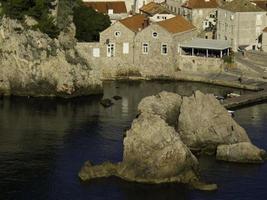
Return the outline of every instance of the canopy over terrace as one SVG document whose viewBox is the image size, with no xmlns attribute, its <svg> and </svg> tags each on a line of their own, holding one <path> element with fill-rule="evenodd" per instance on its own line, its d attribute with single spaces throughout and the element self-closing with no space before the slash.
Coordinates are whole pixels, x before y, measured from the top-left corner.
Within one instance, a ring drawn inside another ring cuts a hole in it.
<svg viewBox="0 0 267 200">
<path fill-rule="evenodd" d="M 229 50 L 231 47 L 228 41 L 224 40 L 203 39 L 199 38 L 196 38 L 189 41 L 185 42 L 180 45 L 180 54 L 183 55 L 197 56 L 208 57 L 218 57 L 222 58 L 224 56 L 229 55 Z"/>
</svg>

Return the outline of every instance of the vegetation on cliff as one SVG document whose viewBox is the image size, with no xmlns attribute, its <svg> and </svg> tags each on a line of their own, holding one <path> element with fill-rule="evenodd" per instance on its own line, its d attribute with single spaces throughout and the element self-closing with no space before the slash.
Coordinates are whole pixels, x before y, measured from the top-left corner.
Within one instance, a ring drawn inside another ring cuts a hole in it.
<svg viewBox="0 0 267 200">
<path fill-rule="evenodd" d="M 70 16 L 73 16 L 73 20 L 77 30 L 76 38 L 80 41 L 94 41 L 98 40 L 99 36 L 99 32 L 105 29 L 110 25 L 110 21 L 108 16 L 96 12 L 92 9 L 85 7 L 81 0 L 60 0 L 57 2 L 54 0 L 0 0 L 1 4 L 1 13 L 13 19 L 23 20 L 24 16 L 29 16 L 33 18 L 39 23 L 32 28 L 38 29 L 43 32 L 54 38 L 58 37 L 60 31 L 65 29 L 72 21 Z M 56 15 L 54 16 L 51 14 L 53 10 L 56 10 Z"/>
</svg>

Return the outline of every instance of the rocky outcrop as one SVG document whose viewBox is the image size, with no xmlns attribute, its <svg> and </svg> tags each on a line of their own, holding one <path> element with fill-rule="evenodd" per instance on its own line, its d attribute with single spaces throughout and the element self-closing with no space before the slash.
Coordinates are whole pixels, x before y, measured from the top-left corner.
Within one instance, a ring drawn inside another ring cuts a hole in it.
<svg viewBox="0 0 267 200">
<path fill-rule="evenodd" d="M 101 177 L 117 176 L 126 180 L 147 183 L 158 183 L 173 182 L 188 183 L 195 188 L 203 190 L 213 190 L 217 188 L 216 184 L 204 184 L 199 181 L 199 166 L 196 158 L 189 149 L 205 151 L 210 150 L 210 152 L 215 153 L 217 148 L 217 159 L 236 162 L 262 162 L 266 155 L 265 151 L 259 149 L 251 144 L 245 130 L 236 123 L 226 110 L 213 95 L 205 95 L 198 91 L 190 97 L 185 97 L 181 98 L 179 95 L 167 92 L 162 92 L 157 95 L 144 98 L 140 103 L 138 107 L 139 113 L 138 117 L 133 121 L 131 128 L 127 131 L 123 142 L 124 146 L 123 161 L 119 163 L 115 164 L 108 162 L 98 165 L 93 165 L 87 161 L 79 173 L 80 178 L 85 181 Z"/>
<path fill-rule="evenodd" d="M 124 175 L 126 179 L 139 181 L 140 182 L 150 182 L 154 183 L 169 182 L 174 182 L 174 181 L 187 183 L 195 179 L 196 179 L 196 174 L 198 167 L 198 161 L 190 151 L 183 143 L 174 128 L 168 125 L 160 116 L 149 113 L 142 113 L 137 119 L 133 121 L 131 129 L 126 134 L 124 142 L 123 166 L 119 172 Z"/>
<path fill-rule="evenodd" d="M 173 127 L 169 126 L 160 116 L 149 113 L 142 113 L 138 118 L 133 121 L 131 129 L 127 131 L 126 136 L 124 139 L 124 148 L 123 161 L 115 165 L 111 163 L 104 163 L 98 166 L 93 166 L 90 162 L 85 164 L 79 174 L 80 178 L 83 180 L 88 180 L 100 177 L 117 176 L 123 179 L 133 181 L 139 182 L 154 183 L 173 182 L 192 183 L 198 181 L 198 162 L 194 155 L 190 151 L 183 143 Z"/>
<path fill-rule="evenodd" d="M 168 123 L 169 125 L 176 126 L 177 122 L 177 119 L 179 115 L 180 107 L 182 102 L 182 98 L 178 95 L 174 93 L 163 91 L 156 95 L 151 96 L 143 98 L 141 101 L 138 106 L 138 111 L 141 113 L 149 113 L 153 114 L 158 115 Z"/>
<path fill-rule="evenodd" d="M 234 144 L 228 145 L 219 145 L 217 149 L 216 158 L 218 160 L 228 161 L 232 162 L 247 163 L 263 163 L 266 158 L 266 153 L 264 150 L 260 149 L 252 144 L 248 142 L 243 142 L 241 143 Z"/>
<path fill-rule="evenodd" d="M 20 22 L 3 17 L 0 23 L 0 91 L 7 94 L 34 96 L 57 96 L 68 97 L 94 94 L 102 92 L 102 83 L 99 78 L 99 72 L 91 67 L 84 59 L 79 56 L 75 48 L 76 42 L 74 37 L 75 27 L 72 25 L 59 35 L 59 39 L 52 39 L 39 31 L 35 31 L 25 27 Z M 28 20 L 25 24 L 29 24 Z"/>
<path fill-rule="evenodd" d="M 182 140 L 189 148 L 194 149 L 206 151 L 208 153 L 214 153 L 218 145 L 223 144 L 232 144 L 242 142 L 250 142 L 245 130 L 235 122 L 228 112 L 219 102 L 212 94 L 204 94 L 198 91 L 197 91 L 190 97 L 184 97 L 181 106 L 180 113 L 178 121 L 178 131 L 180 135 Z"/>
<path fill-rule="evenodd" d="M 115 164 L 108 162 L 104 163 L 101 165 L 92 165 L 90 162 L 86 162 L 79 174 L 80 179 L 85 181 L 101 177 L 117 176 L 125 180 L 146 183 L 160 183 L 173 182 L 188 183 L 195 188 L 203 190 L 213 190 L 218 187 L 214 184 L 204 184 L 199 181 L 199 166 L 196 158 L 182 141 L 178 133 L 176 132 L 174 127 L 178 117 L 181 103 L 181 97 L 176 94 L 166 92 L 162 92 L 157 95 L 143 99 L 138 106 L 139 114 L 138 118 L 134 120 L 130 129 L 126 133 L 123 144 L 124 144 L 124 150 L 122 162 Z"/>
</svg>

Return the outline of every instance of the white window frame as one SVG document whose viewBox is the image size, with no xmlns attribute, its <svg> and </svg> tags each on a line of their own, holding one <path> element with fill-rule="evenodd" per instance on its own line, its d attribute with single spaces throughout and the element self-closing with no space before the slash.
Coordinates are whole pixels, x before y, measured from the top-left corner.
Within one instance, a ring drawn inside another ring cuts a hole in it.
<svg viewBox="0 0 267 200">
<path fill-rule="evenodd" d="M 123 54 L 129 54 L 129 42 L 124 42 L 123 45 Z"/>
<path fill-rule="evenodd" d="M 107 57 L 115 57 L 115 43 L 110 43 L 108 44 L 107 45 Z"/>
<path fill-rule="evenodd" d="M 149 44 L 145 42 L 143 43 L 142 44 L 142 54 L 143 54 L 147 55 L 149 51 Z"/>
<path fill-rule="evenodd" d="M 166 43 L 162 43 L 161 46 L 161 55 L 167 55 L 168 53 L 168 44 Z M 166 47 L 166 53 L 163 52 L 163 49 L 165 45 Z"/>
</svg>

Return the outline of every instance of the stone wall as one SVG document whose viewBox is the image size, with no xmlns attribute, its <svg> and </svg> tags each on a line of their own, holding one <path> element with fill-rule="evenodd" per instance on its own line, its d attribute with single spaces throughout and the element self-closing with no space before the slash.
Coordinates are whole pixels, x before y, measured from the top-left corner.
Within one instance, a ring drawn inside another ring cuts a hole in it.
<svg viewBox="0 0 267 200">
<path fill-rule="evenodd" d="M 206 18 L 212 13 L 214 13 L 217 8 L 204 8 L 202 9 L 193 9 L 192 12 L 192 22 L 194 26 L 196 26 L 199 31 L 199 32 L 204 31 L 203 27 L 203 23 Z"/>
<path fill-rule="evenodd" d="M 264 27 L 266 27 L 267 22 L 266 21 L 266 12 L 232 12 L 222 9 L 218 9 L 217 36 L 218 39 L 225 39 L 230 41 L 234 51 L 237 51 L 238 46 L 245 45 L 251 45 L 250 49 L 254 44 L 257 48 L 258 43 L 258 39 Z"/>
<path fill-rule="evenodd" d="M 179 57 L 177 61 L 177 66 L 176 70 L 178 70 L 190 72 L 195 72 L 218 73 L 223 71 L 223 60 L 218 58 L 209 58 L 193 56 L 182 56 L 184 55 L 180 56 Z"/>
<path fill-rule="evenodd" d="M 267 32 L 263 32 L 262 37 L 262 50 L 265 52 L 267 52 Z"/>
</svg>

